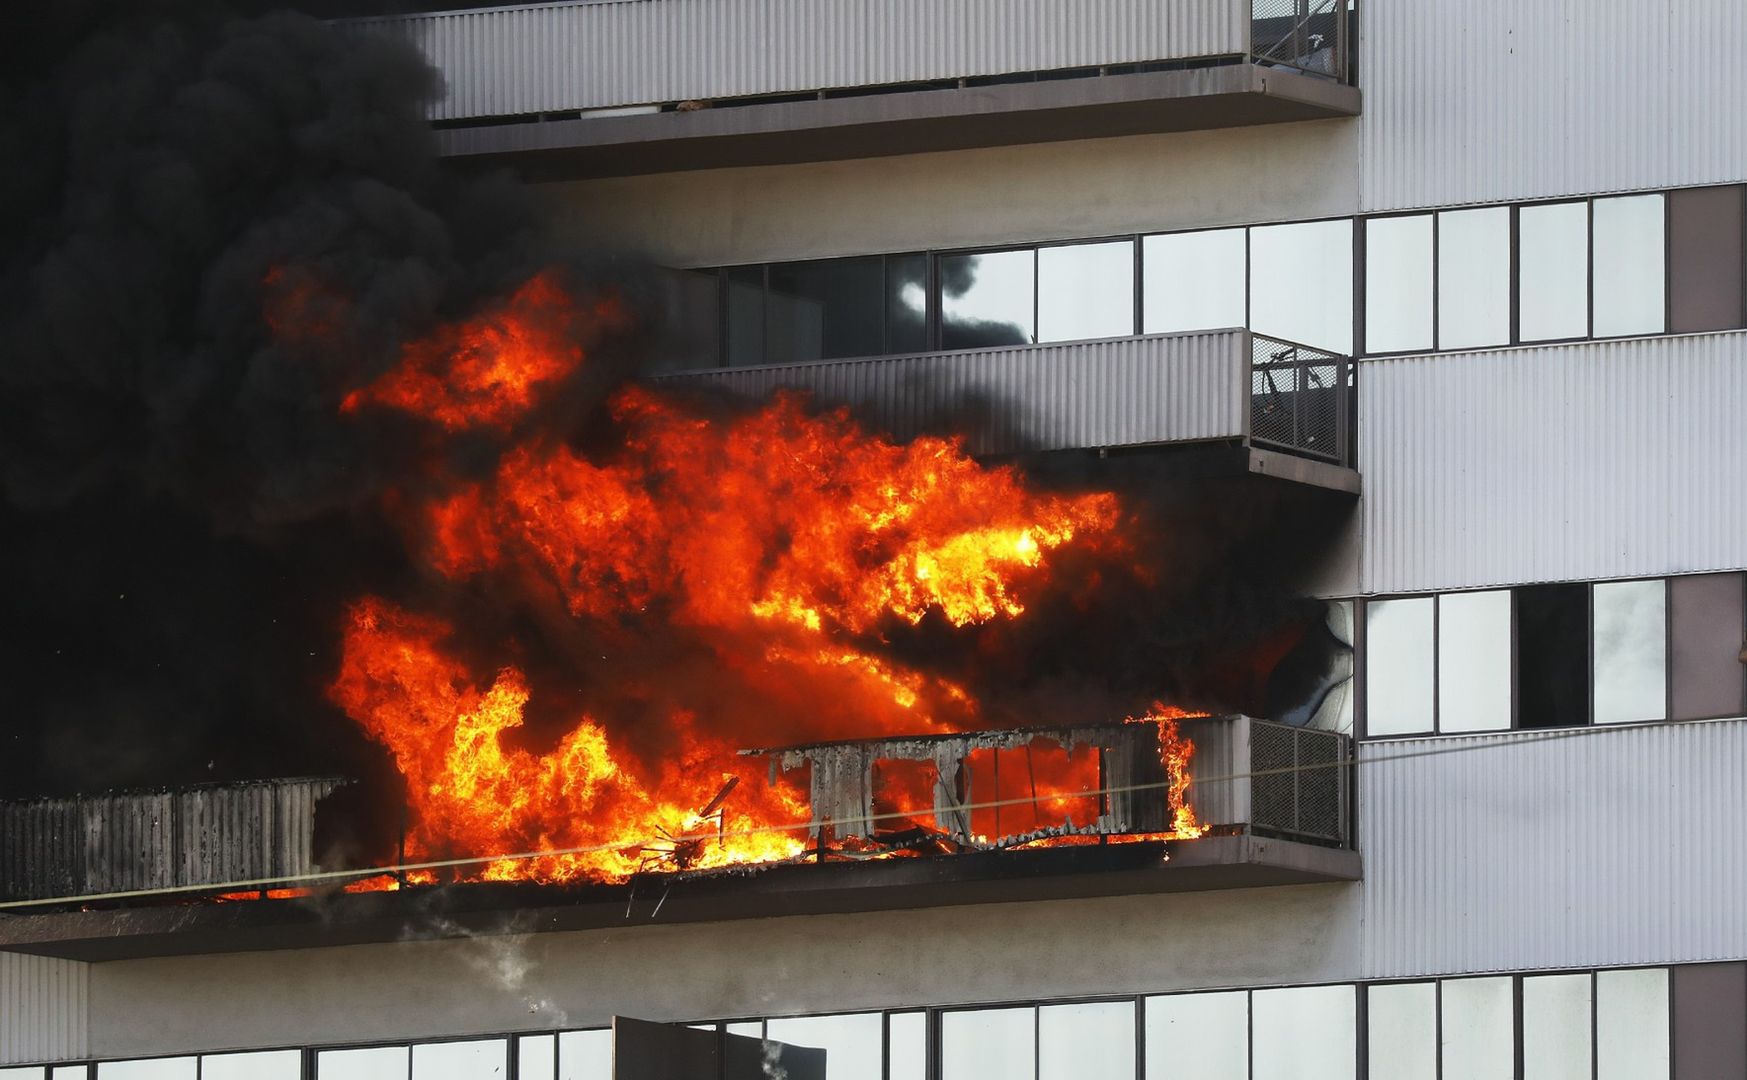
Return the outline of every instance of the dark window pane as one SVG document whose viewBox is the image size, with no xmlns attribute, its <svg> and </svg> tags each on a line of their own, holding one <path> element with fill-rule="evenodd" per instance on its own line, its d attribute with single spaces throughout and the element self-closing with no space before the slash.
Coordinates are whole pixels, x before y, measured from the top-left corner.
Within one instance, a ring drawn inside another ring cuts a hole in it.
<svg viewBox="0 0 1747 1080">
<path fill-rule="evenodd" d="M 1582 584 L 1559 584 L 1525 587 L 1515 590 L 1514 600 L 1517 623 L 1515 636 L 1518 726 L 1528 728 L 1585 726 L 1589 720 L 1588 621 L 1589 586 Z"/>
<path fill-rule="evenodd" d="M 659 325 L 660 340 L 655 343 L 647 370 L 653 372 L 667 372 L 720 366 L 721 362 L 720 274 L 714 271 L 670 270 L 659 272 L 656 282 L 662 315 Z"/>
<path fill-rule="evenodd" d="M 1677 577 L 1671 580 L 1670 603 L 1671 684 L 1673 695 L 1673 719 L 1688 719 L 1740 715 L 1743 703 L 1744 666 L 1742 660 L 1744 626 L 1742 573 L 1725 573 Z"/>
<path fill-rule="evenodd" d="M 1737 328 L 1744 325 L 1743 260 L 1744 216 L 1747 212 L 1746 187 L 1734 186 L 1685 190 L 1669 193 L 1669 331 L 1692 332 Z"/>
<path fill-rule="evenodd" d="M 763 286 L 764 268 L 760 266 L 730 268 L 725 271 L 727 318 L 727 364 L 734 366 L 756 365 L 764 362 L 764 307 Z"/>
<path fill-rule="evenodd" d="M 941 346 L 945 349 L 984 348 L 1025 344 L 1034 341 L 1035 252 L 1027 250 L 948 256 L 939 259 L 941 322 Z"/>
<path fill-rule="evenodd" d="M 882 299 L 884 291 L 883 257 L 876 256 L 771 265 L 769 279 L 767 337 L 767 360 L 774 363 L 801 362 L 829 358 L 878 355 L 884 351 Z"/>
<path fill-rule="evenodd" d="M 891 353 L 918 352 L 928 350 L 927 309 L 927 256 L 920 254 L 887 256 L 886 262 L 887 314 L 887 341 L 885 351 Z"/>
</svg>

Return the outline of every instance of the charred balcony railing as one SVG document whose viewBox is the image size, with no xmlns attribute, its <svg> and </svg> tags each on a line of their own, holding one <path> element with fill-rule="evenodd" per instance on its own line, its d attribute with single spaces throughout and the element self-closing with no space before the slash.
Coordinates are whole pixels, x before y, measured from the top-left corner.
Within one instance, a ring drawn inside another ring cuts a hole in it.
<svg viewBox="0 0 1747 1080">
<path fill-rule="evenodd" d="M 1212 331 L 800 363 L 695 370 L 656 377 L 667 385 L 704 384 L 760 400 L 781 389 L 805 390 L 823 405 L 851 407 L 862 419 L 902 440 L 926 434 L 962 434 L 970 451 L 983 456 L 1043 451 L 1143 447 L 1193 443 L 1235 442 L 1339 466 L 1351 466 L 1354 370 L 1349 358 L 1232 329 Z"/>
<path fill-rule="evenodd" d="M 1351 82 L 1352 0 L 1251 0 L 1251 56 L 1256 63 L 1272 67 L 1283 67 L 1329 77 L 1344 83 Z"/>
<path fill-rule="evenodd" d="M 128 792 L 0 804 L 0 901 L 40 900 L 108 893 L 174 889 L 241 881 L 289 880 L 315 871 L 314 826 L 317 802 L 347 782 L 332 777 L 288 779 L 205 786 L 172 791 Z"/>
</svg>

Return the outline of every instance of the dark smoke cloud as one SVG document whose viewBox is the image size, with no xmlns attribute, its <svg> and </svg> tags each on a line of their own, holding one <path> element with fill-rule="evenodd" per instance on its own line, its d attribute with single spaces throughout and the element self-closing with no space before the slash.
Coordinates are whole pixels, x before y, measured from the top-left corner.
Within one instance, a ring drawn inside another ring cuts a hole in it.
<svg viewBox="0 0 1747 1080">
<path fill-rule="evenodd" d="M 9 628 L 0 657 L 0 795 L 366 766 L 379 760 L 320 699 L 319 686 L 333 669 L 334 620 L 345 597 L 405 574 L 399 547 L 369 507 L 397 452 L 392 432 L 339 422 L 339 397 L 390 363 L 399 340 L 510 286 L 545 259 L 542 209 L 527 191 L 506 178 L 459 178 L 439 166 L 422 107 L 439 85 L 416 52 L 392 43 L 343 36 L 307 13 L 163 0 L 151 4 L 35 4 L 34 25 L 9 41 L 0 99 L 0 236 L 7 237 L 0 263 L 0 587 Z M 271 341 L 262 317 L 265 276 L 284 266 L 299 267 L 352 299 L 327 351 L 290 350 Z M 343 4 L 311 4 L 315 15 L 343 14 Z"/>
</svg>

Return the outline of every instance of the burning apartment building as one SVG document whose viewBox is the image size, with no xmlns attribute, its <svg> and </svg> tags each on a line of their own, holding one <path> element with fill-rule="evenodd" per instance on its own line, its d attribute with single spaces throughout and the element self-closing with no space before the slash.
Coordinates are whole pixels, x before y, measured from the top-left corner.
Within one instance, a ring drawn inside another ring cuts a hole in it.
<svg viewBox="0 0 1747 1080">
<path fill-rule="evenodd" d="M 70 4 L 6 73 L 12 170 L 0 393 L 0 528 L 11 619 L 0 809 L 0 1080 L 1082 1080 L 1683 1080 L 1746 1076 L 1747 506 L 1726 480 L 1747 449 L 1747 148 L 1714 107 L 1737 97 L 1742 14 L 1718 0 L 1675 6 L 1383 0 L 571 0 L 451 11 L 269 13 L 168 3 L 113 15 Z"/>
</svg>

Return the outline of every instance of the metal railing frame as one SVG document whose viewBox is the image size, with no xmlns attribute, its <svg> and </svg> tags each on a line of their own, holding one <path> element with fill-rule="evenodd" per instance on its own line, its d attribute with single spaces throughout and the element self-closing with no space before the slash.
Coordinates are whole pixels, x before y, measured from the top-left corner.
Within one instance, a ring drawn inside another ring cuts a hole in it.
<svg viewBox="0 0 1747 1080">
<path fill-rule="evenodd" d="M 1352 23 L 1356 0 L 1251 0 L 1251 62 L 1289 67 L 1311 74 L 1327 76 L 1349 85 L 1352 81 Z M 1330 71 L 1306 66 L 1302 61 L 1318 50 L 1312 47 L 1312 20 L 1333 15 L 1335 39 L 1331 47 Z M 1273 47 L 1266 50 L 1257 48 L 1256 30 L 1262 23 L 1289 18 L 1291 22 L 1286 35 L 1273 39 Z M 1271 13 L 1287 4 L 1293 8 L 1289 15 Z"/>
</svg>

